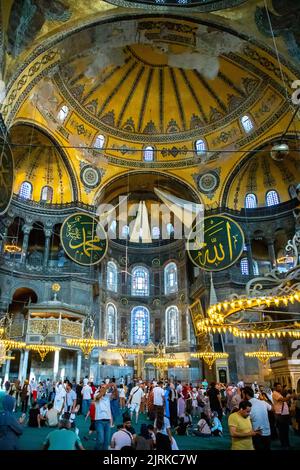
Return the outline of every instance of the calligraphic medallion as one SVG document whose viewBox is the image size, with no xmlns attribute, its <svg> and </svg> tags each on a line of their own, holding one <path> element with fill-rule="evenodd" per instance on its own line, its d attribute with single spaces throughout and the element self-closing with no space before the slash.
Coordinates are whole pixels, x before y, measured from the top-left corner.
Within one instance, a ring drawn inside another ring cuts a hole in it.
<svg viewBox="0 0 300 470">
<path fill-rule="evenodd" d="M 244 248 L 244 235 L 240 226 L 233 220 L 227 216 L 219 215 L 205 217 L 202 223 L 198 224 L 198 226 L 194 226 L 187 241 L 187 248 L 188 254 L 192 262 L 198 267 L 207 271 L 220 271 L 229 267 L 237 261 L 242 253 Z M 200 237 L 203 233 L 204 230 L 204 237 Z M 202 242 L 197 240 L 205 240 Z"/>
<path fill-rule="evenodd" d="M 4 143 L 3 137 L 0 136 L 0 215 L 4 214 L 8 208 L 12 197 L 13 189 L 14 167 L 13 159 L 11 151 L 9 146 L 5 141 Z"/>
<path fill-rule="evenodd" d="M 97 219 L 85 213 L 77 213 L 68 217 L 64 222 L 61 228 L 60 236 L 62 245 L 68 256 L 75 262 L 81 265 L 87 266 L 94 265 L 100 262 L 106 253 L 108 244 L 107 241 L 107 235 L 102 225 L 97 220 Z"/>
</svg>

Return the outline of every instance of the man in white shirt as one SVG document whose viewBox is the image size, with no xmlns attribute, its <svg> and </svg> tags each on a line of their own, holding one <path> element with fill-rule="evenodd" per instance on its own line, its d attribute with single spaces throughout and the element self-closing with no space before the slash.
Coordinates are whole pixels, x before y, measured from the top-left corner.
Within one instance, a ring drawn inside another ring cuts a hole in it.
<svg viewBox="0 0 300 470">
<path fill-rule="evenodd" d="M 76 405 L 77 397 L 76 393 L 72 389 L 72 384 L 69 382 L 67 382 L 66 385 L 66 392 L 64 410 L 66 412 L 73 413 L 75 409 Z"/>
<path fill-rule="evenodd" d="M 82 412 L 85 417 L 87 413 L 91 404 L 92 389 L 89 384 L 85 384 L 87 385 L 84 385 L 81 391 L 82 399 Z"/>
<path fill-rule="evenodd" d="M 123 427 L 116 432 L 112 435 L 111 443 L 110 447 L 115 450 L 119 450 L 126 446 L 132 446 L 133 442 L 133 436 L 130 431 L 131 427 L 131 420 L 130 420 L 128 415 L 124 415 L 123 418 Z"/>
<path fill-rule="evenodd" d="M 144 392 L 142 388 L 142 384 L 140 383 L 135 386 L 132 389 L 130 393 L 129 399 L 130 407 L 130 416 L 132 421 L 133 414 L 134 410 L 136 414 L 136 423 L 138 422 L 138 418 L 142 397 L 144 396 Z"/>
<path fill-rule="evenodd" d="M 273 407 L 265 401 L 254 397 L 254 390 L 250 387 L 246 386 L 243 390 L 243 398 L 251 403 L 251 408 L 250 417 L 252 424 L 253 430 L 261 432 L 253 436 L 253 443 L 255 450 L 270 450 L 271 440 L 271 433 L 269 420 L 268 416 L 268 412 Z"/>
<path fill-rule="evenodd" d="M 159 381 L 157 385 L 157 386 L 154 387 L 153 392 L 153 409 L 156 417 L 158 411 L 164 408 L 165 400 L 165 392 L 163 388 L 163 382 L 161 381 Z"/>
<path fill-rule="evenodd" d="M 110 434 L 110 424 L 112 416 L 111 413 L 110 401 L 110 397 L 107 392 L 110 387 L 115 385 L 111 383 L 107 383 L 102 385 L 95 393 L 94 397 L 95 399 L 95 419 L 96 441 L 96 445 L 95 450 L 108 450 Z"/>
</svg>

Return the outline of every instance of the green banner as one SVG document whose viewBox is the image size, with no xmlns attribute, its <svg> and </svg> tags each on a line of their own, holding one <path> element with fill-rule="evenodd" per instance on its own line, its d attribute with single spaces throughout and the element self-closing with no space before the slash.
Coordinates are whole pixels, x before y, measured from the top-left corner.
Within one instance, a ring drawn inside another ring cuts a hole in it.
<svg viewBox="0 0 300 470">
<path fill-rule="evenodd" d="M 8 208 L 12 197 L 13 188 L 14 168 L 13 159 L 10 148 L 7 143 L 6 144 L 0 135 L 0 215 L 4 214 Z"/>
<path fill-rule="evenodd" d="M 77 213 L 68 217 L 64 222 L 61 228 L 60 236 L 62 245 L 68 256 L 75 262 L 81 265 L 88 266 L 99 263 L 105 255 L 107 250 L 107 235 L 102 225 L 97 220 L 97 219 L 85 213 Z"/>
<path fill-rule="evenodd" d="M 207 271 L 220 271 L 226 269 L 238 260 L 244 249 L 244 235 L 240 226 L 233 220 L 226 216 L 220 215 L 210 216 L 204 218 L 204 222 L 192 230 L 187 242 L 187 251 L 192 262 L 198 267 Z M 202 240 L 199 235 L 203 233 L 204 229 L 204 238 L 202 243 L 197 240 Z"/>
</svg>

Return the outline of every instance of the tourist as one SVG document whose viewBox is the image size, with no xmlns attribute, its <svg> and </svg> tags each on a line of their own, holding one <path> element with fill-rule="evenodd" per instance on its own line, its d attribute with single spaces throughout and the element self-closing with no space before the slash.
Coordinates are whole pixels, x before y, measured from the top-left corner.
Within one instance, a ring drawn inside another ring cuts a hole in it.
<svg viewBox="0 0 300 470">
<path fill-rule="evenodd" d="M 29 411 L 29 415 L 28 426 L 31 427 L 36 427 L 40 428 L 41 426 L 41 419 L 39 406 L 37 402 L 32 402 L 32 405 Z"/>
<path fill-rule="evenodd" d="M 125 392 L 124 385 L 120 383 L 118 391 L 119 393 L 119 401 L 121 410 L 123 410 L 124 409 L 126 405 Z"/>
<path fill-rule="evenodd" d="M 130 431 L 131 427 L 131 420 L 129 416 L 124 414 L 123 419 L 123 425 L 121 429 L 120 429 L 112 435 L 110 447 L 115 450 L 120 450 L 122 447 L 127 446 L 133 446 L 134 440 L 133 441 L 133 436 Z"/>
<path fill-rule="evenodd" d="M 23 385 L 21 389 L 20 395 L 21 401 L 21 412 L 23 413 L 27 413 L 28 403 L 30 394 L 30 390 L 29 381 L 27 380 L 25 380 Z"/>
<path fill-rule="evenodd" d="M 223 428 L 221 422 L 218 417 L 218 414 L 215 410 L 212 414 L 211 429 L 211 431 L 212 435 L 221 437 L 223 434 Z"/>
<path fill-rule="evenodd" d="M 71 427 L 69 420 L 65 419 L 61 419 L 59 423 L 58 429 L 50 432 L 47 436 L 44 442 L 43 446 L 43 450 L 74 450 L 78 449 L 80 450 L 84 450 L 82 444 L 78 435 L 70 429 Z"/>
<path fill-rule="evenodd" d="M 274 384 L 274 388 L 272 396 L 276 425 L 277 427 L 282 448 L 287 449 L 290 447 L 289 437 L 290 415 L 289 410 L 288 403 L 292 395 L 288 394 L 285 397 L 282 395 L 283 391 L 282 385 L 278 382 Z"/>
<path fill-rule="evenodd" d="M 5 395 L 2 400 L 2 405 L 3 411 L 0 412 L 0 450 L 18 450 L 19 448 L 18 438 L 23 432 L 23 424 L 26 417 L 25 413 L 17 420 L 13 414 L 13 410 L 15 406 L 15 398 L 9 395 Z"/>
<path fill-rule="evenodd" d="M 30 382 L 30 390 L 31 396 L 30 394 L 31 400 L 31 402 L 36 402 L 37 398 L 37 383 L 36 383 L 34 378 L 32 378 Z"/>
<path fill-rule="evenodd" d="M 252 424 L 250 418 L 250 414 L 252 406 L 250 402 L 245 400 L 240 402 L 238 411 L 231 414 L 228 419 L 228 423 L 230 434 L 232 438 L 232 443 L 231 450 L 254 450 L 253 444 L 252 437 L 262 433 L 259 429 L 253 431 Z"/>
<path fill-rule="evenodd" d="M 85 417 L 89 409 L 91 402 L 92 393 L 92 389 L 88 383 L 86 383 L 83 387 L 81 391 L 82 399 L 82 412 Z M 75 390 L 76 400 L 77 402 L 77 397 L 76 392 Z"/>
<path fill-rule="evenodd" d="M 120 413 L 119 399 L 119 395 L 117 385 L 114 381 L 110 392 L 110 400 L 111 412 L 112 418 L 111 427 L 114 427 L 116 421 Z"/>
<path fill-rule="evenodd" d="M 74 413 L 76 406 L 77 398 L 76 391 L 75 393 L 73 389 L 72 391 L 72 384 L 68 381 L 67 383 L 66 381 L 66 386 L 65 391 L 66 391 L 64 408 L 64 412 Z"/>
<path fill-rule="evenodd" d="M 136 416 L 136 424 L 138 421 L 139 411 L 142 397 L 144 396 L 144 392 L 142 388 L 142 384 L 140 383 L 133 387 L 131 391 L 128 402 L 129 407 L 130 411 L 131 421 L 133 417 L 133 413 L 135 412 Z"/>
<path fill-rule="evenodd" d="M 90 423 L 88 435 L 83 437 L 86 440 L 88 440 L 91 435 L 96 431 L 95 424 L 95 414 L 96 410 L 95 405 L 95 401 L 93 400 L 90 405 L 89 409 L 85 418 L 85 422 L 89 416 L 90 418 Z"/>
<path fill-rule="evenodd" d="M 159 381 L 153 390 L 153 408 L 155 416 L 156 417 L 158 412 L 160 412 L 164 410 L 165 396 L 165 392 L 163 388 L 163 382 Z"/>
<path fill-rule="evenodd" d="M 197 428 L 193 430 L 192 431 L 193 435 L 200 437 L 210 437 L 211 435 L 211 430 L 209 418 L 207 417 L 205 413 L 201 413 L 201 417 L 197 424 Z"/>
<path fill-rule="evenodd" d="M 207 393 L 208 398 L 209 396 L 210 407 L 211 411 L 215 411 L 218 413 L 218 417 L 220 421 L 222 420 L 223 412 L 221 400 L 221 396 L 220 391 L 217 389 L 215 381 L 210 384 L 209 390 L 208 388 Z"/>
<path fill-rule="evenodd" d="M 262 434 L 253 435 L 253 442 L 255 450 L 270 450 L 271 440 L 271 433 L 269 420 L 268 413 L 272 407 L 266 401 L 260 400 L 253 395 L 255 395 L 254 391 L 252 387 L 245 387 L 243 390 L 243 397 L 251 403 L 251 410 L 250 417 L 252 424 L 253 429 L 260 429 Z"/>
<path fill-rule="evenodd" d="M 170 382 L 170 389 L 168 397 L 169 406 L 170 414 L 170 421 L 171 427 L 175 427 L 177 425 L 178 419 L 177 404 L 178 398 L 178 394 L 174 384 Z"/>
<path fill-rule="evenodd" d="M 172 438 L 170 424 L 169 420 L 164 415 L 163 407 L 157 410 L 156 418 L 154 422 L 154 430 L 156 434 L 156 450 L 159 451 L 170 452 L 172 449 Z"/>
<path fill-rule="evenodd" d="M 46 422 L 49 427 L 56 427 L 58 424 L 58 412 L 54 407 L 52 403 L 48 403 L 48 408 L 46 414 Z"/>
<path fill-rule="evenodd" d="M 58 382 L 55 388 L 54 408 L 60 413 L 58 414 L 62 413 L 63 408 L 64 409 L 66 397 L 66 391 L 63 386 L 62 381 Z"/>
<path fill-rule="evenodd" d="M 107 384 L 103 384 L 95 393 L 95 406 L 96 410 L 95 415 L 95 427 L 97 435 L 96 440 L 96 450 L 107 450 L 109 445 L 110 431 L 111 413 L 110 402 L 110 398 L 107 392 L 109 388 L 113 385 L 109 383 Z"/>
</svg>

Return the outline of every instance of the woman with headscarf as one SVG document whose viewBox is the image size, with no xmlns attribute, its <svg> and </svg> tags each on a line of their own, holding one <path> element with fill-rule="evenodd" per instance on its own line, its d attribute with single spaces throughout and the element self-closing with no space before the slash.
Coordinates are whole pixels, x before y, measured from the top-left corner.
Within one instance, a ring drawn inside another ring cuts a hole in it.
<svg viewBox="0 0 300 470">
<path fill-rule="evenodd" d="M 177 403 L 178 407 L 177 411 L 178 415 L 178 417 L 180 417 L 184 415 L 185 409 L 186 403 L 185 405 L 185 400 L 182 393 L 180 393 L 179 396 Z"/>
<path fill-rule="evenodd" d="M 15 398 L 9 395 L 5 395 L 2 401 L 2 405 L 3 411 L 0 412 L 0 450 L 18 450 L 18 438 L 23 432 L 23 428 L 22 424 L 25 418 L 25 415 L 22 415 L 18 421 L 13 414 L 13 410 L 15 406 Z"/>
<path fill-rule="evenodd" d="M 177 425 L 177 406 L 178 394 L 173 383 L 170 383 L 170 389 L 168 397 L 169 407 L 170 417 L 170 421 L 171 427 L 176 427 Z"/>
</svg>

